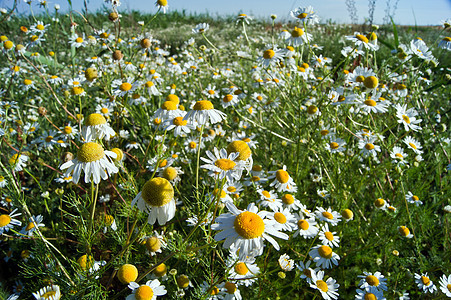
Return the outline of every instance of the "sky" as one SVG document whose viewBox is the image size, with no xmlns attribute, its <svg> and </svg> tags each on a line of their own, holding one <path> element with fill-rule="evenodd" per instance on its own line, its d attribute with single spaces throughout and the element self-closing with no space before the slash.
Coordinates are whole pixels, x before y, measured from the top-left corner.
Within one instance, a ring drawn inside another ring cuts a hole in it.
<svg viewBox="0 0 451 300">
<path fill-rule="evenodd" d="M 276 14 L 281 19 L 287 19 L 291 10 L 297 7 L 311 5 L 323 21 L 330 20 L 340 23 L 351 23 L 345 0 L 317 0 L 313 1 L 291 0 L 179 0 L 168 0 L 169 10 L 185 10 L 190 13 L 203 13 L 207 12 L 211 15 L 235 15 L 239 13 L 245 13 L 254 17 L 267 18 L 272 14 Z M 394 18 L 396 24 L 405 25 L 439 25 L 440 21 L 451 18 L 451 0 L 376 0 L 376 5 L 373 24 L 383 24 L 388 2 L 393 10 L 393 5 L 397 2 Z M 122 5 L 119 7 L 119 11 L 138 10 L 151 13 L 156 11 L 155 0 L 121 0 Z M 368 0 L 354 0 L 360 24 L 368 17 Z M 86 0 L 88 4 L 88 9 L 94 11 L 100 8 L 106 3 L 102 0 Z M 66 0 L 46 0 L 51 9 L 56 4 L 60 5 L 62 11 L 67 11 L 68 5 Z M 22 0 L 18 0 L 18 6 L 20 13 L 29 11 L 28 5 Z M 83 0 L 72 0 L 73 8 L 80 11 L 83 6 Z M 0 0 L 0 7 L 10 8 L 14 0 Z M 37 5 L 38 0 L 31 0 L 36 4 L 32 5 L 34 11 L 40 11 Z"/>
</svg>

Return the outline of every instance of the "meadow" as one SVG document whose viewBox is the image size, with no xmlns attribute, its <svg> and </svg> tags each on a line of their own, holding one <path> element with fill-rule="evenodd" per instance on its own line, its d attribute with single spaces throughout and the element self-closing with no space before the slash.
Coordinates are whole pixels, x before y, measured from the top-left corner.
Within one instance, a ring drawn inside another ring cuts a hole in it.
<svg viewBox="0 0 451 300">
<path fill-rule="evenodd" d="M 157 14 L 125 13 L 112 1 L 103 11 L 61 12 L 43 2 L 46 13 L 21 15 L 3 9 L 0 16 L 1 61 L 0 102 L 0 299 L 246 299 L 451 299 L 451 263 L 450 120 L 451 20 L 437 20 L 437 26 L 396 26 L 396 20 L 384 25 L 344 25 L 321 21 L 311 6 L 295 8 L 289 20 L 280 21 L 274 14 L 263 21 L 244 14 L 222 17 L 185 14 L 165 0 L 156 1 Z"/>
</svg>

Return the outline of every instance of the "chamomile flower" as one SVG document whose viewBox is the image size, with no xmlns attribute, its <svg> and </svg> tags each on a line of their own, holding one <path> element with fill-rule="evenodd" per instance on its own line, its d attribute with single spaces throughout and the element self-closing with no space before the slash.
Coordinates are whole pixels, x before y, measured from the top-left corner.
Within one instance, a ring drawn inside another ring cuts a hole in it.
<svg viewBox="0 0 451 300">
<path fill-rule="evenodd" d="M 365 289 L 362 289 L 364 290 L 358 289 L 356 290 L 357 294 L 355 297 L 356 300 L 365 300 L 370 299 L 379 300 L 383 300 L 387 299 L 383 296 L 383 292 L 372 286 L 370 286 Z"/>
<path fill-rule="evenodd" d="M 297 237 L 298 235 L 308 239 L 309 238 L 315 238 L 319 231 L 316 220 L 313 217 L 309 218 L 305 218 L 296 213 L 295 216 L 297 219 L 297 223 L 296 223 L 298 228 L 293 235 L 293 238 Z"/>
<path fill-rule="evenodd" d="M 7 186 L 8 185 L 8 181 L 4 178 L 6 177 L 0 175 L 0 188 L 3 188 Z"/>
<path fill-rule="evenodd" d="M 263 56 L 259 57 L 257 61 L 259 65 L 266 68 L 267 67 L 272 66 L 276 64 L 281 60 L 282 60 L 284 54 L 284 50 L 275 48 L 273 49 L 268 49 L 263 51 Z"/>
<path fill-rule="evenodd" d="M 114 95 L 123 97 L 124 96 L 133 93 L 137 86 L 138 85 L 134 84 L 133 79 L 129 77 L 124 80 L 119 79 L 113 80 L 112 85 Z"/>
<path fill-rule="evenodd" d="M 164 130 L 165 130 L 169 131 L 174 129 L 174 135 L 175 137 L 180 136 L 185 136 L 185 135 L 190 133 L 191 131 L 195 129 L 195 125 L 194 125 L 190 123 L 189 124 L 187 120 L 184 120 L 184 116 L 187 112 L 182 112 L 180 116 L 174 117 L 173 119 L 169 119 L 164 122 L 163 125 L 166 126 Z"/>
<path fill-rule="evenodd" d="M 221 104 L 223 108 L 226 108 L 230 106 L 233 106 L 237 105 L 239 101 L 239 97 L 237 95 L 233 94 L 228 94 L 224 96 L 221 101 Z"/>
<path fill-rule="evenodd" d="M 445 37 L 439 42 L 438 46 L 439 48 L 449 50 L 447 51 L 451 51 L 451 37 Z"/>
<path fill-rule="evenodd" d="M 282 231 L 292 231 L 296 229 L 297 227 L 297 220 L 295 216 L 291 213 L 289 208 L 279 208 L 273 213 L 268 213 L 267 218 L 271 220 L 276 220 L 277 224 Z"/>
<path fill-rule="evenodd" d="M 312 25 L 316 24 L 319 22 L 319 18 L 317 14 L 314 11 L 312 6 L 308 6 L 306 7 L 299 7 L 291 11 L 290 12 L 290 16 L 305 24 Z"/>
<path fill-rule="evenodd" d="M 196 25 L 196 27 L 192 29 L 192 33 L 197 34 L 202 34 L 209 29 L 209 24 L 205 23 L 200 23 Z"/>
<path fill-rule="evenodd" d="M 374 202 L 374 204 L 377 209 L 386 210 L 387 210 L 389 205 L 385 199 L 381 198 L 377 198 Z"/>
<path fill-rule="evenodd" d="M 22 222 L 14 218 L 22 214 L 20 213 L 16 213 L 17 209 L 12 210 L 9 214 L 1 214 L 0 217 L 0 234 L 1 236 L 4 232 L 8 232 L 13 226 L 21 226 Z"/>
<path fill-rule="evenodd" d="M 209 151 L 205 152 L 208 158 L 201 157 L 202 161 L 208 163 L 200 167 L 204 168 L 210 171 L 210 175 L 217 178 L 221 180 L 226 178 L 228 182 L 232 182 L 240 180 L 244 166 L 242 162 L 237 160 L 239 153 L 235 152 L 228 154 L 225 149 L 218 150 L 215 146 L 214 150 L 214 154 Z"/>
<path fill-rule="evenodd" d="M 418 115 L 417 111 L 413 108 L 407 109 L 407 104 L 401 105 L 397 104 L 395 108 L 396 108 L 396 115 L 398 119 L 398 123 L 403 124 L 406 131 L 413 130 L 413 131 L 417 131 L 422 128 L 417 124 L 421 123 L 422 119 L 417 119 L 416 116 Z"/>
<path fill-rule="evenodd" d="M 417 39 L 412 40 L 410 44 L 410 49 L 413 54 L 422 59 L 427 60 L 431 60 L 434 58 L 432 53 L 430 49 L 427 46 L 425 42 L 421 39 L 417 38 Z"/>
<path fill-rule="evenodd" d="M 419 289 L 423 291 L 425 293 L 429 293 L 427 292 L 433 293 L 437 290 L 436 286 L 433 283 L 428 276 L 428 274 L 426 273 L 419 274 L 415 273 L 415 281 Z"/>
<path fill-rule="evenodd" d="M 84 32 L 82 36 L 80 36 L 76 34 L 72 35 L 69 41 L 69 44 L 74 47 L 76 48 L 85 47 L 89 44 L 88 43 L 85 39 L 85 35 Z"/>
<path fill-rule="evenodd" d="M 267 178 L 270 179 L 275 179 L 271 182 L 270 186 L 276 188 L 278 192 L 289 191 L 293 192 L 297 191 L 295 189 L 296 185 L 294 181 L 287 171 L 287 167 L 284 164 L 283 168 L 276 171 L 273 171 L 267 172 L 271 175 Z"/>
<path fill-rule="evenodd" d="M 326 144 L 325 148 L 332 153 L 336 153 L 345 151 L 346 149 L 345 144 L 346 146 L 346 142 L 343 139 L 339 138 L 333 138 Z"/>
<path fill-rule="evenodd" d="M 307 33 L 301 28 L 295 27 L 291 32 L 290 36 L 286 41 L 288 44 L 294 46 L 292 47 L 297 47 L 309 42 L 312 40 L 312 35 L 308 33 Z"/>
<path fill-rule="evenodd" d="M 104 139 L 108 141 L 112 137 L 116 135 L 116 133 L 109 125 L 103 115 L 95 113 L 88 115 L 85 121 L 85 124 L 82 129 L 81 133 L 84 139 L 88 142 L 93 141 L 97 139 Z"/>
<path fill-rule="evenodd" d="M 279 265 L 283 271 L 287 272 L 292 270 L 294 267 L 294 260 L 290 259 L 289 255 L 285 254 L 281 255 L 278 260 Z"/>
<path fill-rule="evenodd" d="M 220 285 L 219 297 L 226 300 L 232 300 L 236 299 L 237 300 L 241 300 L 242 298 L 240 291 L 235 283 L 231 282 L 232 281 L 228 281 Z"/>
<path fill-rule="evenodd" d="M 255 262 L 255 257 L 246 257 L 240 260 L 235 250 L 235 248 L 231 248 L 230 254 L 227 260 L 227 267 L 229 271 L 228 275 L 228 279 L 234 281 L 239 285 L 243 285 L 247 287 L 252 285 L 258 279 L 257 277 L 260 272 L 260 269 Z"/>
<path fill-rule="evenodd" d="M 166 0 L 157 0 L 155 3 L 156 7 L 160 10 L 162 10 L 165 15 L 168 9 L 168 1 Z"/>
<path fill-rule="evenodd" d="M 21 233 L 24 235 L 32 236 L 34 231 L 38 228 L 36 227 L 42 227 L 46 226 L 42 223 L 43 219 L 43 216 L 41 215 L 37 215 L 39 216 L 32 216 L 29 220 L 28 224 L 24 227 L 22 228 Z"/>
<path fill-rule="evenodd" d="M 375 137 L 371 137 L 369 138 L 360 139 L 358 143 L 358 147 L 361 149 L 360 152 L 364 157 L 368 157 L 371 156 L 376 157 L 378 152 L 382 151 L 381 150 L 380 146 L 374 144 L 377 138 Z"/>
<path fill-rule="evenodd" d="M 93 142 L 87 142 L 81 146 L 78 150 L 76 158 L 65 163 L 60 166 L 60 170 L 65 170 L 64 176 L 67 177 L 72 176 L 72 180 L 74 183 L 78 183 L 82 170 L 85 172 L 84 179 L 85 183 L 93 182 L 97 185 L 99 183 L 101 178 L 105 180 L 114 173 L 118 173 L 119 169 L 114 165 L 113 159 L 117 157 L 117 154 L 111 151 L 105 150 L 100 144 Z"/>
<path fill-rule="evenodd" d="M 332 247 L 338 247 L 339 245 L 340 239 L 338 235 L 334 232 L 329 231 L 329 227 L 327 223 L 323 225 L 320 231 L 318 236 L 323 245 L 326 245 Z"/>
<path fill-rule="evenodd" d="M 289 193 L 285 193 L 281 198 L 283 205 L 284 208 L 288 208 L 290 211 L 293 210 L 298 210 L 303 207 L 302 206 L 301 202 L 297 199 L 296 200 L 295 196 Z"/>
<path fill-rule="evenodd" d="M 9 159 L 9 163 L 14 170 L 15 171 L 22 171 L 26 164 L 29 158 L 27 155 L 23 154 L 15 153 L 17 154 L 13 154 Z"/>
<path fill-rule="evenodd" d="M 408 155 L 404 152 L 403 148 L 396 146 L 395 145 L 390 153 L 390 157 L 393 158 L 392 163 L 402 165 L 408 164 L 408 163 L 405 159 Z"/>
<path fill-rule="evenodd" d="M 248 256 L 259 254 L 264 246 L 264 240 L 270 242 L 277 251 L 280 248 L 277 242 L 272 236 L 287 240 L 289 236 L 284 233 L 279 232 L 275 222 L 265 218 L 266 212 L 264 211 L 259 212 L 254 203 L 249 204 L 246 210 L 242 211 L 237 208 L 233 203 L 227 202 L 226 205 L 230 212 L 223 214 L 216 218 L 217 222 L 210 227 L 214 230 L 223 230 L 215 235 L 215 241 L 225 240 L 223 247 L 229 249 L 232 245 L 239 249 L 239 255 L 241 259 Z"/>
<path fill-rule="evenodd" d="M 401 236 L 407 238 L 413 238 L 413 234 L 411 233 L 410 232 L 409 228 L 405 226 L 398 226 L 398 231 Z"/>
<path fill-rule="evenodd" d="M 158 296 L 162 296 L 166 294 L 165 286 L 160 284 L 160 282 L 157 278 L 153 280 L 148 280 L 145 284 L 141 285 L 135 282 L 130 282 L 128 286 L 132 291 L 132 293 L 126 297 L 126 300 L 156 300 Z"/>
<path fill-rule="evenodd" d="M 408 203 L 415 204 L 417 206 L 422 205 L 423 203 L 419 198 L 419 197 L 415 195 L 410 191 L 409 190 L 405 197 L 408 202 Z"/>
<path fill-rule="evenodd" d="M 190 122 L 196 122 L 200 125 L 205 125 L 208 121 L 212 124 L 218 123 L 222 121 L 226 116 L 226 114 L 220 111 L 216 110 L 211 102 L 207 100 L 201 100 L 196 102 L 192 109 L 185 115 L 184 120 L 188 120 Z"/>
<path fill-rule="evenodd" d="M 378 95 L 374 96 L 368 95 L 363 94 L 363 95 L 356 97 L 356 103 L 358 107 L 357 106 L 356 112 L 361 111 L 365 114 L 374 113 L 383 113 L 387 112 L 387 107 L 389 106 L 390 102 L 386 100 L 382 100 Z"/>
<path fill-rule="evenodd" d="M 375 51 L 379 49 L 379 47 L 373 43 L 370 43 L 368 38 L 364 35 L 359 32 L 354 32 L 354 35 L 352 36 L 346 36 L 346 39 L 351 41 L 356 45 L 359 50 L 365 49 L 366 50 L 371 50 Z"/>
<path fill-rule="evenodd" d="M 414 151 L 416 155 L 417 154 L 421 154 L 424 152 L 420 149 L 422 149 L 422 145 L 414 138 L 410 136 L 408 136 L 404 138 L 403 141 L 408 147 L 410 149 Z"/>
<path fill-rule="evenodd" d="M 132 208 L 136 204 L 140 210 L 149 214 L 148 219 L 148 223 L 152 225 L 157 221 L 161 225 L 165 224 L 175 216 L 176 204 L 174 197 L 174 190 L 171 183 L 166 179 L 157 177 L 151 179 L 145 183 L 142 189 L 133 200 L 131 204 Z"/>
<path fill-rule="evenodd" d="M 185 150 L 190 153 L 197 153 L 200 144 L 200 149 L 203 149 L 205 146 L 203 141 L 201 140 L 199 145 L 199 139 L 198 137 L 188 136 L 185 140 L 184 142 Z"/>
<path fill-rule="evenodd" d="M 447 297 L 451 297 L 451 275 L 448 276 L 448 277 L 444 274 L 440 279 L 440 289 Z"/>
<path fill-rule="evenodd" d="M 304 265 L 304 261 L 300 261 L 298 265 L 297 263 L 296 266 L 301 272 L 300 278 L 303 279 L 305 279 L 309 284 L 312 283 L 312 274 L 317 272 L 321 269 L 320 268 L 316 268 L 314 269 L 310 268 L 310 266 L 312 262 L 312 260 L 308 260 Z"/>
<path fill-rule="evenodd" d="M 387 291 L 387 282 L 386 284 L 387 279 L 379 272 L 375 272 L 374 274 L 369 272 L 362 272 L 365 274 L 357 276 L 361 279 L 359 283 L 360 288 L 367 290 L 371 287 L 373 287 L 380 291 Z"/>
<path fill-rule="evenodd" d="M 333 252 L 332 248 L 326 245 L 320 245 L 313 247 L 309 254 L 318 267 L 325 269 L 328 269 L 333 267 L 333 265 L 338 265 L 338 260 L 341 260 L 340 259 L 339 255 Z M 312 277 L 312 281 L 314 281 L 313 279 Z M 313 278 L 313 273 L 312 276 Z"/>
<path fill-rule="evenodd" d="M 37 300 L 59 300 L 61 297 L 60 289 L 58 285 L 54 285 L 52 284 L 51 286 L 47 286 L 32 294 Z"/>
<path fill-rule="evenodd" d="M 330 207 L 326 210 L 325 209 L 321 207 L 317 207 L 315 214 L 318 219 L 318 220 L 326 222 L 332 225 L 333 226 L 337 225 L 341 218 L 341 215 L 337 212 L 332 210 Z"/>
<path fill-rule="evenodd" d="M 259 204 L 263 207 L 267 207 L 274 211 L 276 211 L 280 208 L 282 207 L 282 201 L 278 198 L 277 194 L 272 191 L 268 191 L 263 189 L 259 189 L 256 191 L 260 194 L 260 199 Z"/>
<path fill-rule="evenodd" d="M 312 277 L 310 285 L 310 287 L 319 290 L 323 299 L 329 300 L 338 299 L 339 295 L 337 291 L 338 291 L 339 284 L 336 283 L 336 280 L 330 277 L 325 281 L 324 280 L 324 271 L 319 271 L 317 272 L 312 272 Z"/>
</svg>

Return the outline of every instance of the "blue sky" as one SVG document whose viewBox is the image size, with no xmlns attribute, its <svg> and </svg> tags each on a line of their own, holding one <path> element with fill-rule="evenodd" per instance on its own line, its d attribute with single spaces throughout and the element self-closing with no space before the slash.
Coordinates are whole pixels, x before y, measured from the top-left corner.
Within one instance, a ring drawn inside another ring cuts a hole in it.
<svg viewBox="0 0 451 300">
<path fill-rule="evenodd" d="M 282 18 L 288 16 L 290 10 L 299 6 L 305 6 L 312 5 L 320 17 L 324 20 L 330 19 L 342 23 L 350 23 L 349 15 L 345 4 L 346 0 L 317 0 L 313 1 L 291 0 L 199 0 L 168 0 L 169 5 L 171 10 L 185 10 L 188 12 L 193 12 L 202 13 L 207 12 L 213 15 L 233 15 L 241 12 L 258 17 L 269 17 L 270 14 L 275 14 Z M 396 24 L 412 25 L 416 24 L 421 25 L 438 25 L 440 21 L 451 17 L 451 0 L 399 0 L 395 14 L 395 20 Z M 121 0 L 122 4 L 119 10 L 140 10 L 144 12 L 155 12 L 154 0 Z M 376 0 L 375 23 L 382 23 L 384 18 L 388 1 L 392 5 L 398 0 Z M 363 22 L 364 18 L 368 16 L 368 0 L 355 0 L 359 22 Z M 104 4 L 104 0 L 87 0 L 89 9 L 94 11 L 100 8 Z M 57 3 L 61 6 L 62 10 L 67 10 L 68 5 L 66 0 L 47 0 L 51 8 Z M 83 4 L 83 0 L 72 0 L 74 9 L 81 10 Z M 20 12 L 27 11 L 27 4 L 23 3 L 23 0 L 18 0 Z M 7 7 L 11 5 L 12 0 L 0 0 L 0 7 Z M 38 10 L 37 5 L 33 5 L 34 9 Z M 34 3 L 38 0 L 32 0 Z"/>
</svg>

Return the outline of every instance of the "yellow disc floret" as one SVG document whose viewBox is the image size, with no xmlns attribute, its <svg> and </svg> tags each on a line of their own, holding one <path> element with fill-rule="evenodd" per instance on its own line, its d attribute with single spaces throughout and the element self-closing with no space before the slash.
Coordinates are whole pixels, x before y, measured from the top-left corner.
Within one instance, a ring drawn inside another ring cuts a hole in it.
<svg viewBox="0 0 451 300">
<path fill-rule="evenodd" d="M 238 140 L 230 143 L 227 147 L 227 153 L 229 154 L 235 152 L 239 153 L 239 155 L 236 160 L 244 161 L 248 159 L 252 154 L 251 150 L 247 143 L 243 141 Z"/>
<path fill-rule="evenodd" d="M 244 262 L 238 262 L 234 267 L 235 272 L 240 275 L 246 275 L 249 271 L 249 270 Z"/>
<path fill-rule="evenodd" d="M 181 275 L 176 279 L 178 287 L 183 289 L 188 287 L 190 282 L 188 276 L 184 275 Z"/>
<path fill-rule="evenodd" d="M 279 169 L 276 173 L 276 179 L 281 183 L 287 183 L 290 177 L 288 173 L 284 170 L 283 169 Z"/>
<path fill-rule="evenodd" d="M 92 256 L 85 254 L 78 258 L 77 262 L 79 265 L 83 270 L 87 270 L 91 268 L 93 266 L 94 262 L 94 260 Z"/>
<path fill-rule="evenodd" d="M 266 59 L 270 59 L 274 57 L 275 53 L 272 49 L 267 49 L 269 50 L 265 50 L 263 54 L 263 58 Z"/>
<path fill-rule="evenodd" d="M 228 171 L 233 169 L 236 165 L 237 164 L 233 161 L 229 159 L 223 158 L 216 160 L 214 164 L 215 166 L 224 171 Z"/>
<path fill-rule="evenodd" d="M 307 220 L 302 219 L 297 221 L 298 228 L 302 230 L 307 230 L 310 226 L 310 225 Z"/>
<path fill-rule="evenodd" d="M 142 197 L 147 204 L 154 206 L 163 206 L 169 203 L 174 197 L 174 190 L 170 182 L 166 179 L 157 177 L 147 181 L 142 190 Z"/>
<path fill-rule="evenodd" d="M 114 159 L 117 161 L 122 161 L 124 158 L 124 154 L 122 150 L 118 148 L 114 148 L 110 150 L 115 153 L 118 156 Z"/>
<path fill-rule="evenodd" d="M 322 280 L 317 280 L 316 283 L 316 285 L 321 291 L 326 293 L 328 290 L 328 286 L 326 282 Z"/>
<path fill-rule="evenodd" d="M 371 286 L 376 286 L 376 288 L 379 284 L 379 280 L 376 276 L 372 275 L 368 275 L 365 279 L 366 282 Z"/>
<path fill-rule="evenodd" d="M 154 294 L 152 289 L 150 286 L 144 285 L 142 285 L 136 290 L 135 295 L 136 300 L 150 300 L 152 299 Z"/>
<path fill-rule="evenodd" d="M 167 167 L 163 172 L 163 177 L 168 180 L 170 181 L 175 179 L 176 178 L 178 174 L 177 169 L 176 169 L 173 167 Z"/>
<path fill-rule="evenodd" d="M 263 220 L 260 216 L 255 213 L 249 211 L 245 211 L 236 216 L 234 223 L 234 227 L 237 233 L 242 237 L 246 239 L 253 239 L 259 237 L 263 234 L 265 227 Z"/>
<path fill-rule="evenodd" d="M 147 238 L 145 244 L 146 248 L 151 252 L 155 252 L 159 250 L 161 247 L 161 242 L 159 238 L 154 236 Z"/>
<path fill-rule="evenodd" d="M 368 89 L 373 89 L 377 87 L 379 82 L 377 77 L 373 76 L 369 76 L 365 78 L 363 82 L 365 87 L 370 88 Z"/>
<path fill-rule="evenodd" d="M 90 162 L 97 161 L 104 157 L 105 156 L 103 147 L 99 144 L 94 142 L 88 142 L 84 144 L 78 149 L 77 155 L 77 159 L 81 162 Z"/>
<path fill-rule="evenodd" d="M 138 275 L 138 271 L 136 267 L 134 265 L 130 264 L 123 264 L 119 269 L 117 275 L 118 278 L 121 283 L 126 284 L 133 282 L 137 279 Z"/>
<path fill-rule="evenodd" d="M 210 101 L 206 100 L 201 100 L 196 102 L 193 108 L 195 110 L 209 110 L 214 109 L 214 107 L 212 103 Z"/>
<path fill-rule="evenodd" d="M 93 126 L 100 125 L 108 123 L 103 115 L 96 113 L 92 113 L 94 114 L 90 114 L 86 119 L 85 124 L 88 126 Z"/>
<path fill-rule="evenodd" d="M 318 252 L 321 257 L 328 259 L 332 258 L 333 253 L 331 248 L 330 247 L 326 245 L 323 245 L 318 248 Z"/>
<path fill-rule="evenodd" d="M 278 223 L 283 224 L 285 224 L 287 220 L 285 215 L 283 213 L 277 212 L 274 214 L 274 218 Z"/>
<path fill-rule="evenodd" d="M 304 35 L 304 31 L 301 28 L 295 27 L 291 33 L 292 37 L 295 38 L 299 37 L 303 35 Z"/>
<path fill-rule="evenodd" d="M 3 227 L 7 225 L 11 222 L 11 217 L 9 215 L 3 214 L 1 215 L 0 216 L 0 227 Z"/>
<path fill-rule="evenodd" d="M 162 263 L 156 267 L 153 272 L 154 275 L 158 277 L 160 277 L 164 276 L 167 272 L 167 266 L 163 263 Z"/>
</svg>

